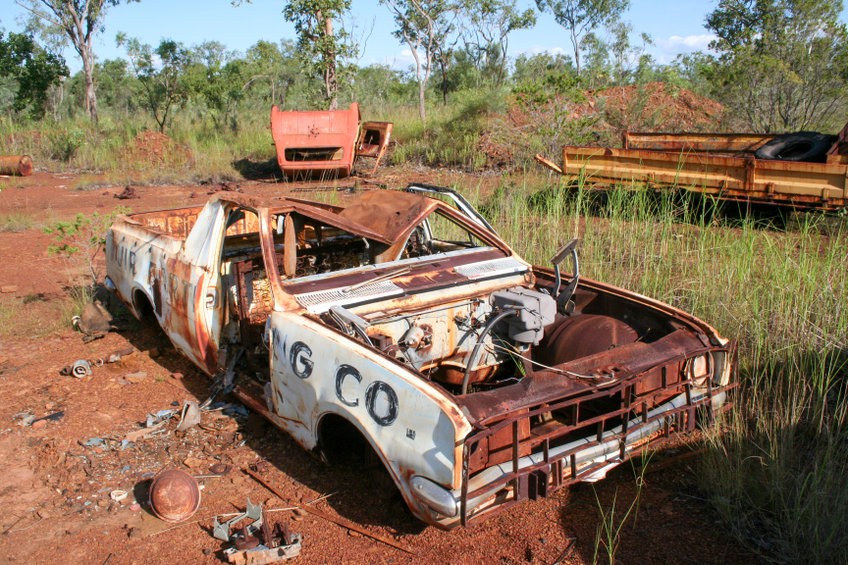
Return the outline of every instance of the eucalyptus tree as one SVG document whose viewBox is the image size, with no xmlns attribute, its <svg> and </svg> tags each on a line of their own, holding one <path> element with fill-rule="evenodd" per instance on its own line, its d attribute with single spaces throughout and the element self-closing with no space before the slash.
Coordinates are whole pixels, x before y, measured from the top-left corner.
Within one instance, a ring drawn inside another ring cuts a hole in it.
<svg viewBox="0 0 848 565">
<path fill-rule="evenodd" d="M 408 46 L 415 64 L 415 75 L 418 86 L 418 96 L 419 116 L 422 122 L 426 119 L 426 85 L 432 74 L 434 63 L 438 57 L 447 57 L 445 45 L 455 32 L 458 13 L 461 7 L 458 3 L 448 0 L 379 0 L 391 11 L 396 27 L 393 35 Z"/>
<path fill-rule="evenodd" d="M 712 57 L 709 75 L 716 95 L 734 114 L 743 118 L 748 128 L 758 132 L 767 132 L 838 127 L 844 120 L 848 96 L 848 28 L 839 19 L 843 6 L 842 0 L 721 0 L 715 10 L 708 15 L 705 26 L 717 36 L 709 47 L 718 55 Z"/>
<path fill-rule="evenodd" d="M 30 27 L 38 30 L 46 36 L 61 37 L 68 41 L 80 57 L 82 63 L 85 86 L 84 91 L 84 105 L 86 113 L 95 123 L 98 119 L 97 102 L 94 79 L 95 59 L 93 44 L 93 37 L 104 30 L 104 22 L 108 9 L 119 4 L 122 0 L 17 0 L 15 2 L 30 13 Z M 139 0 L 126 0 L 130 2 Z"/>
<path fill-rule="evenodd" d="M 573 52 L 577 74 L 581 73 L 581 60 L 580 53 L 584 36 L 600 27 L 609 26 L 619 20 L 621 15 L 629 5 L 629 0 L 536 0 L 536 4 L 541 13 L 550 12 L 558 24 L 568 30 Z"/>
</svg>

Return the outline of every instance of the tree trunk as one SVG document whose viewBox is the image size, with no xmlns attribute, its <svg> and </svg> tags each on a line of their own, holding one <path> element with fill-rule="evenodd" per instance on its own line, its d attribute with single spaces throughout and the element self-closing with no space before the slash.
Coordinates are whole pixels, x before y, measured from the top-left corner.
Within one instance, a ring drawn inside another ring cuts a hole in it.
<svg viewBox="0 0 848 565">
<path fill-rule="evenodd" d="M 85 87 L 85 108 L 88 115 L 94 123 L 98 122 L 97 104 L 93 76 L 93 70 L 90 64 L 84 65 Z"/>
<path fill-rule="evenodd" d="M 425 103 L 425 90 L 426 84 L 422 79 L 418 81 L 419 90 L 419 116 L 421 121 L 424 122 L 426 118 Z"/>
<path fill-rule="evenodd" d="M 325 92 L 329 110 L 336 110 L 338 106 L 338 89 L 337 76 L 336 59 L 334 50 L 330 49 L 324 55 L 325 77 Z M 324 18 L 325 36 L 328 38 L 333 37 L 333 24 L 330 18 Z"/>
<path fill-rule="evenodd" d="M 422 68 L 422 64 L 419 53 L 417 49 L 417 45 L 407 39 L 407 43 L 409 46 L 415 62 L 416 70 L 416 78 L 418 83 L 419 97 L 419 116 L 421 121 L 424 122 L 426 118 L 425 105 L 425 93 L 426 83 L 429 77 L 428 73 Z"/>
<path fill-rule="evenodd" d="M 81 20 L 75 19 L 79 41 L 76 49 L 82 58 L 85 88 L 84 97 L 85 95 L 85 109 L 89 117 L 94 123 L 98 123 L 97 102 L 93 76 L 94 66 L 94 55 L 91 43 L 91 36 L 84 35 Z"/>
<path fill-rule="evenodd" d="M 443 103 L 443 106 L 447 106 L 447 93 L 448 87 L 446 73 L 446 64 L 444 58 L 440 56 L 439 60 L 441 76 L 441 87 Z"/>
<path fill-rule="evenodd" d="M 574 31 L 574 29 L 572 26 L 571 36 L 571 40 L 573 47 L 575 61 L 576 71 L 577 76 L 579 77 L 581 68 L 580 61 L 580 56 L 579 43 Z"/>
</svg>

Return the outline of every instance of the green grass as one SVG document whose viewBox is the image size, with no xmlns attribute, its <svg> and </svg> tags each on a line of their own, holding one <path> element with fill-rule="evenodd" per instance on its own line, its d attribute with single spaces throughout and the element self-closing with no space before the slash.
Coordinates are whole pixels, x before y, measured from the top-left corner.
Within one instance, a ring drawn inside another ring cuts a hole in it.
<svg viewBox="0 0 848 565">
<path fill-rule="evenodd" d="M 268 125 L 267 109 L 260 113 L 250 114 L 237 129 L 218 130 L 198 124 L 187 115 L 176 121 L 165 133 L 171 141 L 159 155 L 139 149 L 138 136 L 158 131 L 144 116 L 121 118 L 104 115 L 96 126 L 83 118 L 47 123 L 41 126 L 0 119 L 0 136 L 5 154 L 30 154 L 37 169 L 52 171 L 74 171 L 96 177 L 79 185 L 83 190 L 110 184 L 156 184 L 206 180 L 234 180 L 240 178 L 239 161 L 266 161 L 275 157 L 275 153 Z"/>
<path fill-rule="evenodd" d="M 428 109 L 427 120 L 422 123 L 418 115 L 409 108 L 403 110 L 399 108 L 396 114 L 393 137 L 397 142 L 390 157 L 394 164 L 412 164 L 453 167 L 468 171 L 481 170 L 487 163 L 487 156 L 479 149 L 480 140 L 488 115 L 505 111 L 506 97 L 501 91 L 481 91 L 477 92 L 464 92 L 456 95 L 450 106 L 436 105 Z"/>
</svg>

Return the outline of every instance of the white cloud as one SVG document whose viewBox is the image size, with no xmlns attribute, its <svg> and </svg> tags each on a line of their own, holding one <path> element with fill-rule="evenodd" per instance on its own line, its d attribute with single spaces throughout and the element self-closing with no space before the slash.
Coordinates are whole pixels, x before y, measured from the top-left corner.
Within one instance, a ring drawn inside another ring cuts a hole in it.
<svg viewBox="0 0 848 565">
<path fill-rule="evenodd" d="M 711 34 L 686 35 L 688 36 L 673 35 L 667 38 L 656 39 L 657 45 L 665 51 L 680 53 L 706 49 L 711 41 L 715 40 L 716 36 Z"/>
<path fill-rule="evenodd" d="M 387 54 L 381 57 L 371 57 L 359 63 L 363 65 L 376 64 L 385 65 L 395 70 L 407 71 L 416 64 L 409 48 L 403 48 L 398 51 Z"/>
<path fill-rule="evenodd" d="M 532 55 L 536 55 L 546 53 L 556 56 L 557 55 L 568 55 L 568 52 L 564 48 L 560 47 L 543 47 L 538 45 L 534 45 L 529 49 L 524 52 Z"/>
</svg>

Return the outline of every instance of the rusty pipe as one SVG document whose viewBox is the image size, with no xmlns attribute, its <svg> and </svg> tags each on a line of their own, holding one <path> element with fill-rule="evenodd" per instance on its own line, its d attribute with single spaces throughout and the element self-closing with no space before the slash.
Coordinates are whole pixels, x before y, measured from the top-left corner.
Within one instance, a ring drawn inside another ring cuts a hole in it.
<svg viewBox="0 0 848 565">
<path fill-rule="evenodd" d="M 467 394 L 470 377 L 473 367 L 477 362 L 480 350 L 483 345 L 483 341 L 497 323 L 507 317 L 519 314 L 518 309 L 506 309 L 492 317 L 483 328 L 471 353 L 465 371 L 462 383 L 461 394 L 463 395 Z"/>
<path fill-rule="evenodd" d="M 0 156 L 0 175 L 28 176 L 32 173 L 33 167 L 31 158 L 27 155 L 18 155 L 14 156 Z"/>
</svg>

